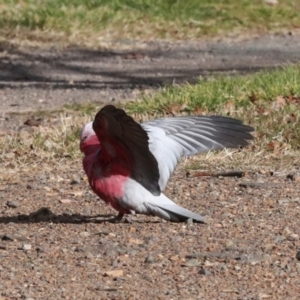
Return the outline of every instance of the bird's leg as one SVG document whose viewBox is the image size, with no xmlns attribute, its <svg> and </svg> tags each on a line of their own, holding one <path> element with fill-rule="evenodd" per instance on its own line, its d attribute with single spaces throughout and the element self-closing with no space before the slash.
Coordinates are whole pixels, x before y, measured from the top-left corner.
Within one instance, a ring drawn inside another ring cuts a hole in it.
<svg viewBox="0 0 300 300">
<path fill-rule="evenodd" d="M 115 218 L 116 223 L 117 222 L 121 222 L 124 216 L 124 214 L 120 212 L 119 213 Z"/>
<path fill-rule="evenodd" d="M 110 220 L 110 222 L 115 223 L 132 223 L 132 221 L 127 217 L 124 218 L 124 214 L 120 212 L 119 213 L 117 216 Z"/>
</svg>

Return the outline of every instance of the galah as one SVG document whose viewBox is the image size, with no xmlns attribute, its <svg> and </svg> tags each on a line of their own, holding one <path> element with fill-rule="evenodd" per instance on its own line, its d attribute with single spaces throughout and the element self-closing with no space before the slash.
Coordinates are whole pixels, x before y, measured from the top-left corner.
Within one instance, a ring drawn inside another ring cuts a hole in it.
<svg viewBox="0 0 300 300">
<path fill-rule="evenodd" d="M 180 159 L 185 156 L 189 156 L 206 151 L 227 148 L 234 148 L 247 145 L 249 140 L 254 137 L 250 134 L 254 128 L 242 124 L 241 120 L 219 116 L 182 116 L 166 118 L 161 118 L 139 124 L 123 110 L 111 105 L 106 105 L 96 115 L 94 121 L 85 125 L 81 131 L 80 144 L 80 149 L 84 153 L 83 166 L 92 190 L 104 201 L 120 213 L 116 219 L 121 220 L 125 214 L 142 214 L 156 216 L 169 221 L 184 221 L 191 219 L 201 222 L 205 221 L 204 217 L 178 205 L 162 193 L 166 187 L 168 181 Z"/>
</svg>

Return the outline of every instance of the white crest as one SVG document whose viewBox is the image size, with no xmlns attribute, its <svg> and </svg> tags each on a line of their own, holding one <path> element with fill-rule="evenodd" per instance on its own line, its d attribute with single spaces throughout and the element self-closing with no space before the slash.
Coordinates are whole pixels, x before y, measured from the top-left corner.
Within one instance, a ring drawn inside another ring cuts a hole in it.
<svg viewBox="0 0 300 300">
<path fill-rule="evenodd" d="M 81 131 L 80 137 L 80 141 L 82 142 L 88 138 L 94 135 L 95 135 L 95 133 L 92 126 L 93 122 L 90 122 L 83 126 L 83 127 Z"/>
</svg>

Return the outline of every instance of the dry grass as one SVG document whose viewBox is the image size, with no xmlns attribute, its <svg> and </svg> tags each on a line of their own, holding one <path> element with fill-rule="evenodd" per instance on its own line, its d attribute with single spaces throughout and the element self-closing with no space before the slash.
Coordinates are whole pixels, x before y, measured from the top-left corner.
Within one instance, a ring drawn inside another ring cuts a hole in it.
<svg viewBox="0 0 300 300">
<path fill-rule="evenodd" d="M 56 126 L 48 125 L 36 127 L 29 127 L 30 131 L 24 130 L 12 135 L 3 136 L 0 140 L 1 153 L 0 156 L 0 163 L 2 178 L 6 176 L 10 178 L 12 175 L 17 174 L 20 167 L 25 169 L 29 167 L 34 171 L 36 169 L 47 169 L 55 164 L 59 165 L 70 159 L 74 160 L 80 158 L 79 145 L 79 134 L 81 126 L 88 121 L 88 117 L 74 113 L 72 118 L 68 113 L 64 112 L 60 114 L 60 125 Z"/>
<path fill-rule="evenodd" d="M 20 180 L 23 174 L 39 172 L 51 173 L 51 169 L 64 165 L 68 168 L 71 161 L 80 161 L 82 156 L 79 150 L 79 133 L 82 125 L 91 120 L 91 116 L 74 113 L 71 118 L 62 113 L 61 118 L 61 125 L 57 127 L 52 127 L 42 126 L 34 128 L 33 132 L 22 131 L 17 134 L 0 138 L 0 145 L 1 149 L 0 160 L 0 178 L 2 182 L 8 181 L 11 182 Z M 229 171 L 228 166 L 233 170 L 239 170 L 243 165 L 243 171 L 263 171 L 271 168 L 275 172 L 291 172 L 288 170 L 294 170 L 296 165 L 299 165 L 300 161 L 299 151 L 287 145 L 279 149 L 270 149 L 268 146 L 273 140 L 258 136 L 248 147 L 240 150 L 225 149 L 221 151 L 213 151 L 192 157 L 184 159 L 182 166 L 186 171 L 203 170 L 225 170 Z"/>
</svg>

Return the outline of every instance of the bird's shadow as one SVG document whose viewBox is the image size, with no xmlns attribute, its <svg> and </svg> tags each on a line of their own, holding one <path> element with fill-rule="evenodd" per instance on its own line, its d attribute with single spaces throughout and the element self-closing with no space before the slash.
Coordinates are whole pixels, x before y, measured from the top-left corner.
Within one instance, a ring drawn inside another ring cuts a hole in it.
<svg viewBox="0 0 300 300">
<path fill-rule="evenodd" d="M 65 213 L 57 215 L 48 208 L 42 207 L 36 211 L 29 214 L 28 215 L 24 214 L 16 215 L 14 216 L 0 217 L 0 223 L 5 224 L 12 222 L 13 223 L 36 223 L 45 222 L 70 224 L 93 223 L 102 223 L 111 221 L 115 219 L 115 216 L 111 214 L 104 214 L 91 216 L 87 216 L 79 214 L 69 214 Z"/>
<path fill-rule="evenodd" d="M 119 217 L 115 215 L 111 214 L 101 214 L 92 216 L 88 216 L 79 214 L 70 214 L 64 213 L 58 215 L 54 213 L 48 208 L 42 207 L 36 211 L 29 214 L 28 215 L 24 214 L 15 215 L 15 216 L 0 217 L 0 224 L 15 223 L 25 224 L 34 223 L 39 223 L 44 222 L 60 224 L 74 224 L 93 223 L 97 223 L 99 224 L 108 222 L 113 224 L 126 223 L 131 223 L 131 221 L 125 218 L 121 221 Z M 160 223 L 156 220 L 149 220 L 149 222 L 154 223 Z M 135 220 L 134 223 L 142 223 L 138 220 Z"/>
</svg>

